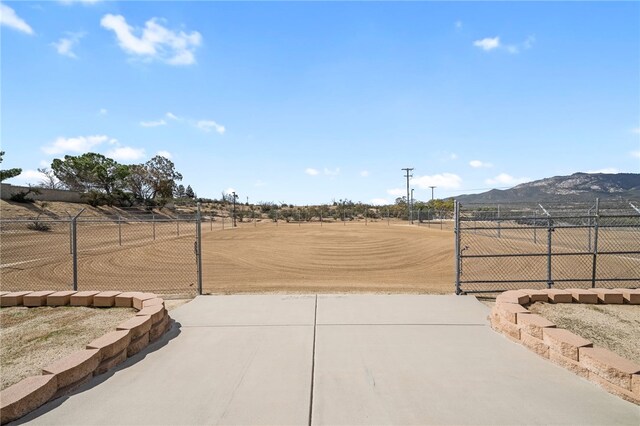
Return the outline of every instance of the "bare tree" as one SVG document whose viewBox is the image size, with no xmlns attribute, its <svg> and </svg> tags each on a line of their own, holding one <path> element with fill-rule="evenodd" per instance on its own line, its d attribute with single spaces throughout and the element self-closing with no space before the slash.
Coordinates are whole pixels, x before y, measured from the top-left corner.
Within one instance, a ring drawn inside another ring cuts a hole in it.
<svg viewBox="0 0 640 426">
<path fill-rule="evenodd" d="M 55 173 L 51 170 L 47 168 L 43 167 L 36 170 L 41 173 L 44 177 L 43 178 L 38 185 L 40 188 L 51 189 L 59 189 L 63 187 L 62 183 L 56 178 Z"/>
</svg>

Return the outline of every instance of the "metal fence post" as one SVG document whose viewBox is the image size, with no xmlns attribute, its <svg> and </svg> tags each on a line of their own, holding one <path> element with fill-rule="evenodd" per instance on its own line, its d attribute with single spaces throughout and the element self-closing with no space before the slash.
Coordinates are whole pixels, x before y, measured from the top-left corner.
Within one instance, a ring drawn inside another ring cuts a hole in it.
<svg viewBox="0 0 640 426">
<path fill-rule="evenodd" d="M 197 269 L 197 290 L 199 295 L 202 295 L 202 247 L 201 224 L 201 205 L 199 201 L 197 204 L 196 229 L 196 247 Z"/>
<path fill-rule="evenodd" d="M 599 218 L 599 198 L 596 198 L 595 210 L 594 229 L 593 255 L 592 268 L 592 288 L 595 288 L 596 283 L 597 265 L 598 243 Z"/>
<path fill-rule="evenodd" d="M 118 217 L 118 231 L 119 241 L 119 245 L 122 246 L 122 238 L 121 225 L 122 219 L 120 215 Z"/>
<path fill-rule="evenodd" d="M 458 201 L 454 201 L 454 222 L 455 244 L 456 267 L 455 274 L 456 272 L 455 285 L 455 291 L 457 295 L 461 294 L 460 283 L 460 273 L 462 258 L 461 260 L 460 251 L 460 205 Z"/>
<path fill-rule="evenodd" d="M 548 220 L 548 228 L 547 251 L 547 284 L 549 289 L 551 289 L 553 285 L 552 276 L 552 233 L 554 230 L 552 226 L 552 220 L 550 217 Z"/>
<path fill-rule="evenodd" d="M 156 230 L 155 215 L 156 214 L 152 213 L 152 219 L 153 237 L 154 242 L 156 238 Z"/>
<path fill-rule="evenodd" d="M 501 238 L 501 230 L 500 211 L 500 205 L 498 205 L 497 210 L 497 238 Z"/>
<path fill-rule="evenodd" d="M 176 219 L 177 231 L 177 235 L 179 238 L 180 233 L 179 222 L 179 215 Z"/>
<path fill-rule="evenodd" d="M 533 240 L 534 244 L 537 244 L 537 211 L 538 210 L 534 211 L 534 225 L 533 223 L 534 229 L 533 228 L 534 233 L 534 237 Z"/>
<path fill-rule="evenodd" d="M 76 216 L 72 218 L 72 262 L 73 284 L 73 291 L 78 291 L 78 263 L 77 240 L 77 218 L 85 211 L 84 207 Z"/>
<path fill-rule="evenodd" d="M 210 219 L 210 231 L 214 230 L 213 229 L 213 216 L 211 216 Z"/>
</svg>

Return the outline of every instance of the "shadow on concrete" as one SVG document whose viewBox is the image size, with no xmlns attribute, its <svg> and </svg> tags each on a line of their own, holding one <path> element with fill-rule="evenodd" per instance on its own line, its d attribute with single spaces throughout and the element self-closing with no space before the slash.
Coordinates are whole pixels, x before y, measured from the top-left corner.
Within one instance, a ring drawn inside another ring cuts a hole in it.
<svg viewBox="0 0 640 426">
<path fill-rule="evenodd" d="M 150 344 L 143 350 L 137 354 L 127 359 L 122 363 L 103 374 L 93 377 L 65 395 L 50 401 L 21 418 L 9 423 L 9 425 L 18 425 L 25 424 L 62 405 L 68 399 L 72 396 L 87 391 L 111 378 L 117 372 L 127 368 L 143 360 L 149 354 L 161 349 L 178 336 L 181 332 L 181 324 L 171 318 L 171 329 L 158 340 Z"/>
</svg>

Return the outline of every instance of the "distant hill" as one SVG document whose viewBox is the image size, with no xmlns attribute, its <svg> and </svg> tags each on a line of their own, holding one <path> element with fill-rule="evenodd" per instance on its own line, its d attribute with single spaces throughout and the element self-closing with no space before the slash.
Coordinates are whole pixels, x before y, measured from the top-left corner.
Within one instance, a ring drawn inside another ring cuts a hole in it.
<svg viewBox="0 0 640 426">
<path fill-rule="evenodd" d="M 576 173 L 569 176 L 556 176 L 521 184 L 509 189 L 503 190 L 494 189 L 483 193 L 462 195 L 454 198 L 462 203 L 503 203 L 553 201 L 572 202 L 581 202 L 592 201 L 596 198 L 605 199 L 640 199 L 640 173 L 596 174 Z"/>
</svg>

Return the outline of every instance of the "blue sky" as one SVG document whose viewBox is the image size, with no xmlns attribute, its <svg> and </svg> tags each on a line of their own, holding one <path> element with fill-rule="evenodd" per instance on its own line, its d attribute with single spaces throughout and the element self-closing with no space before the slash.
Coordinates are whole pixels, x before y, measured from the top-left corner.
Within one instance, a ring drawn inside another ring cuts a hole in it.
<svg viewBox="0 0 640 426">
<path fill-rule="evenodd" d="M 38 183 L 37 168 L 50 165 L 52 159 L 94 150 L 128 164 L 142 163 L 157 153 L 168 155 L 199 196 L 219 198 L 222 191 L 234 188 L 243 199 L 306 204 L 342 199 L 375 203 L 390 202 L 404 193 L 403 167 L 414 167 L 415 198 L 430 199 L 432 184 L 437 198 L 511 186 L 524 181 L 582 171 L 640 172 L 640 2 L 418 3 L 365 2 L 1 2 L 1 141 L 5 156 L 2 168 L 21 167 L 24 173 L 9 183 Z"/>
</svg>

